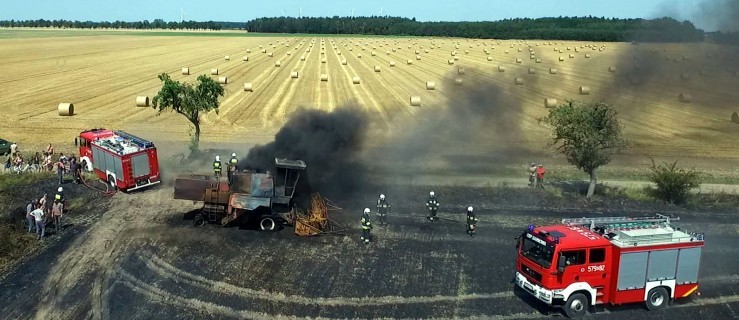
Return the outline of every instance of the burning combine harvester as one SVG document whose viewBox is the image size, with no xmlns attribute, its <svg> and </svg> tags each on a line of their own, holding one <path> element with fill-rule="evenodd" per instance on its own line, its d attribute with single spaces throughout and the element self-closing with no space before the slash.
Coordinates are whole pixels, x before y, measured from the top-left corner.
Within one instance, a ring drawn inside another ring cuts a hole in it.
<svg viewBox="0 0 739 320">
<path fill-rule="evenodd" d="M 194 175 L 180 176 L 175 179 L 174 198 L 183 200 L 202 201 L 204 206 L 196 213 L 193 222 L 196 227 L 209 223 L 227 226 L 235 223 L 241 225 L 255 225 L 262 231 L 277 231 L 284 225 L 293 225 L 298 236 L 310 236 L 333 233 L 340 234 L 346 229 L 330 219 L 327 211 L 340 209 L 317 194 L 311 195 L 309 208 L 301 203 L 308 193 L 306 179 L 300 179 L 305 175 L 306 163 L 301 160 L 275 159 L 273 172 L 259 173 L 247 170 L 234 172 L 232 184 L 224 177 L 218 178 L 206 175 Z M 309 209 L 306 213 L 300 208 Z"/>
</svg>

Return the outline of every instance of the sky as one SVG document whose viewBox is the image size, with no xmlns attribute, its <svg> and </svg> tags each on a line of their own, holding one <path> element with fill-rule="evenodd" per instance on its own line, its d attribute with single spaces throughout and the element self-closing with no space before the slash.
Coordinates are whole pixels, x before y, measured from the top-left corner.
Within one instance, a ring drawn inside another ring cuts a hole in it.
<svg viewBox="0 0 739 320">
<path fill-rule="evenodd" d="M 356 16 L 385 15 L 415 18 L 420 21 L 487 21 L 518 17 L 587 16 L 627 18 L 652 18 L 670 16 L 680 20 L 691 20 L 700 28 L 710 31 L 713 27 L 710 20 L 693 15 L 705 0 L 456 0 L 437 1 L 399 0 L 350 1 L 330 0 L 269 0 L 265 1 L 227 0 L 21 0 L 0 0 L 0 20 L 54 19 L 104 21 L 135 21 L 161 19 L 168 21 L 179 21 L 183 10 L 185 20 L 206 21 L 247 21 L 258 17 L 289 16 L 298 16 L 301 9 L 303 16 L 350 16 L 353 9 Z"/>
</svg>

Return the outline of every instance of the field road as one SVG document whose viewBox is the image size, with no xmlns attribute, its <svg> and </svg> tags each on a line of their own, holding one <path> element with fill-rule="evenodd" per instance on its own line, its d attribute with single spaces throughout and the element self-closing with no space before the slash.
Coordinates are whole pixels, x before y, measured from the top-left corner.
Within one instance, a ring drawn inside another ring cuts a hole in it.
<svg viewBox="0 0 739 320">
<path fill-rule="evenodd" d="M 288 229 L 273 233 L 211 226 L 196 228 L 183 216 L 197 205 L 169 199 L 172 189 L 162 188 L 132 195 L 116 194 L 111 209 L 89 228 L 58 242 L 46 251 L 21 265 L 0 283 L 0 319 L 80 318 L 107 319 L 165 318 L 170 319 L 326 319 L 366 318 L 403 319 L 545 319 L 557 316 L 557 311 L 543 306 L 527 297 L 515 294 L 511 283 L 515 253 L 512 240 L 529 224 L 552 223 L 564 217 L 583 216 L 584 212 L 568 209 L 550 209 L 519 206 L 529 191 L 522 189 L 501 201 L 497 196 L 477 197 L 478 190 L 450 187 L 440 192 L 442 221 L 429 223 L 422 208 L 425 191 L 408 191 L 401 200 L 393 187 L 389 187 L 393 210 L 387 227 L 375 227 L 375 242 L 365 245 L 358 241 L 357 219 L 363 203 L 369 204 L 375 199 L 370 195 L 336 203 L 345 209 L 333 215 L 338 220 L 352 225 L 352 231 L 346 236 L 299 238 Z M 734 213 L 700 213 L 685 211 L 680 214 L 683 229 L 707 232 L 700 277 L 700 296 L 677 302 L 665 310 L 650 312 L 638 305 L 607 307 L 589 319 L 733 319 L 739 307 L 738 270 L 736 239 L 739 235 L 739 217 Z M 478 235 L 472 239 L 464 233 L 462 210 L 471 200 L 475 203 L 480 221 Z M 600 215 L 618 214 L 606 206 L 597 210 Z"/>
</svg>

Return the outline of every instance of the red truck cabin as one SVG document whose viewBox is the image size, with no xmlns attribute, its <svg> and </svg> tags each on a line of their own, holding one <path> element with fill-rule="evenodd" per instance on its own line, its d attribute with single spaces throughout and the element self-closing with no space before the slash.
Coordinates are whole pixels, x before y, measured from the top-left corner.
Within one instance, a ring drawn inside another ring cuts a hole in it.
<svg viewBox="0 0 739 320">
<path fill-rule="evenodd" d="M 564 219 L 561 225 L 530 227 L 519 236 L 515 281 L 517 286 L 547 304 L 562 307 L 568 316 L 576 316 L 593 305 L 606 303 L 615 304 L 645 302 L 650 310 L 662 308 L 668 300 L 687 297 L 698 289 L 697 279 L 702 248 L 704 244 L 703 235 L 687 233 L 670 225 L 671 218 L 659 215 L 651 218 L 628 218 L 624 217 Z"/>
<path fill-rule="evenodd" d="M 122 131 L 117 131 L 102 129 L 91 129 L 81 133 L 77 142 L 79 146 L 81 164 L 85 170 L 92 171 L 101 179 L 107 182 L 111 187 L 127 191 L 131 191 L 160 183 L 160 177 L 157 152 L 156 148 L 152 142 L 146 140 Z"/>
</svg>

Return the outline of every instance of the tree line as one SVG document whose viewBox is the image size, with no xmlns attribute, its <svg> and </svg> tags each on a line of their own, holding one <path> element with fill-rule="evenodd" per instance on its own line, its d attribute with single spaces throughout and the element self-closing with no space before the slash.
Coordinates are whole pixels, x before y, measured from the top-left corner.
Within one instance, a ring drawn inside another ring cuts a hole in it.
<svg viewBox="0 0 739 320">
<path fill-rule="evenodd" d="M 211 21 L 201 22 L 193 21 L 171 22 L 166 22 L 162 19 L 156 19 L 151 22 L 147 20 L 133 22 L 119 21 L 110 22 L 106 21 L 97 22 L 89 21 L 53 20 L 37 19 L 39 20 L 0 20 L 0 27 L 11 28 L 17 27 L 44 28 L 62 28 L 67 29 L 71 28 L 82 29 L 168 29 L 173 30 L 177 29 L 200 30 L 244 29 L 244 23 L 236 22 L 223 22 Z"/>
<path fill-rule="evenodd" d="M 690 21 L 678 21 L 672 18 L 648 19 L 627 19 L 588 17 L 559 17 L 530 19 L 521 18 L 484 22 L 420 22 L 413 19 L 397 17 L 335 17 L 305 17 L 301 18 L 287 17 L 259 18 L 246 22 L 246 29 L 251 32 L 282 33 L 337 34 L 422 36 L 477 38 L 567 40 L 594 41 L 692 42 L 704 40 L 704 31 L 696 28 Z"/>
</svg>

